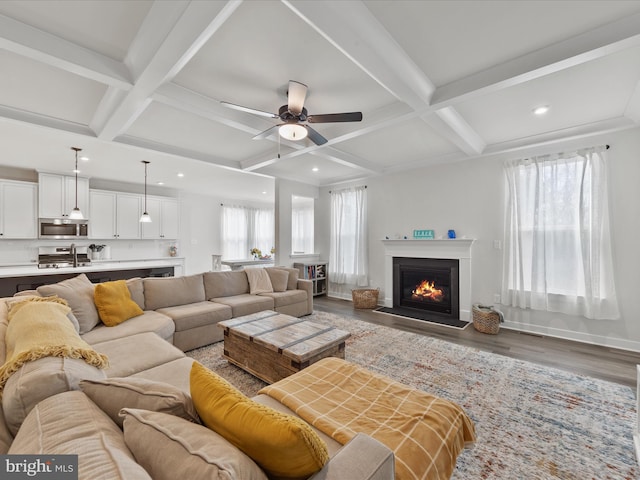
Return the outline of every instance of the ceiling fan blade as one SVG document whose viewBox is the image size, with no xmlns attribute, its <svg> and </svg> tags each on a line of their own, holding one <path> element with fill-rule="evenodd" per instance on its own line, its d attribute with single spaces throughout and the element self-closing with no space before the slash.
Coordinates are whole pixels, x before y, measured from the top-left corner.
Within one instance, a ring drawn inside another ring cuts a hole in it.
<svg viewBox="0 0 640 480">
<path fill-rule="evenodd" d="M 348 113 L 324 114 L 316 115 L 312 115 L 308 116 L 307 121 L 311 123 L 320 123 L 343 122 L 358 122 L 362 120 L 363 116 L 361 112 L 346 112 Z"/>
<path fill-rule="evenodd" d="M 278 133 L 278 128 L 279 128 L 281 124 L 280 125 L 276 125 L 260 133 L 253 137 L 254 140 L 264 139 L 267 138 L 272 135 Z"/>
<path fill-rule="evenodd" d="M 272 113 L 254 109 L 227 102 L 223 101 L 219 103 L 226 107 L 253 114 L 263 116 L 270 118 L 278 118 L 278 115 Z"/>
<path fill-rule="evenodd" d="M 326 143 L 327 143 L 327 139 L 325 138 L 319 133 L 314 129 L 307 125 L 304 125 L 308 132 L 308 138 L 312 141 L 317 145 L 322 145 Z"/>
<path fill-rule="evenodd" d="M 307 92 L 308 87 L 301 83 L 296 81 L 290 80 L 288 90 L 288 108 L 289 112 L 296 116 L 300 115 L 302 111 Z"/>
</svg>

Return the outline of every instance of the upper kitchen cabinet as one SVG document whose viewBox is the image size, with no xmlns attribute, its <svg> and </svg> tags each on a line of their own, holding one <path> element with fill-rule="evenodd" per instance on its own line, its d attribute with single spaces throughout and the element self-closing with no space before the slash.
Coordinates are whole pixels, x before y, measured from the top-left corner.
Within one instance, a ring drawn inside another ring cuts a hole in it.
<svg viewBox="0 0 640 480">
<path fill-rule="evenodd" d="M 38 187 L 35 183 L 11 181 L 0 181 L 0 239 L 30 239 L 37 238 L 37 203 Z"/>
<path fill-rule="evenodd" d="M 75 176 L 68 176 L 56 174 L 44 173 L 39 173 L 39 181 L 38 185 L 39 197 L 39 212 L 38 216 L 41 218 L 62 218 L 67 217 L 76 204 L 76 182 Z M 77 190 L 77 202 L 79 208 L 85 217 L 89 219 L 89 178 L 78 177 Z"/>
<path fill-rule="evenodd" d="M 141 214 L 141 196 L 136 194 L 123 193 L 110 191 L 90 190 L 91 203 L 89 230 L 89 237 L 93 239 L 141 239 L 139 218 Z"/>
<path fill-rule="evenodd" d="M 147 199 L 147 211 L 152 219 L 151 223 L 142 223 L 142 238 L 149 239 L 178 239 L 178 227 L 179 223 L 178 212 L 178 200 L 173 198 L 165 197 L 153 197 L 149 196 Z"/>
</svg>

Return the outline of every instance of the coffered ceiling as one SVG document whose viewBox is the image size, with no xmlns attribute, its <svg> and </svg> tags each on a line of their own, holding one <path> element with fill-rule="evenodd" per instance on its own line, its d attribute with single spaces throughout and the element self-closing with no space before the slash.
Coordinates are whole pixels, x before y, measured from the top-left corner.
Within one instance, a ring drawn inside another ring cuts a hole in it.
<svg viewBox="0 0 640 480">
<path fill-rule="evenodd" d="M 321 186 L 355 179 L 557 142 L 564 139 L 634 127 L 640 122 L 640 1 L 278 1 L 4 0 L 0 3 L 0 165 L 68 172 L 73 168 L 71 146 L 82 147 L 91 160 L 81 165 L 84 175 L 118 181 L 143 182 L 142 160 L 150 160 L 149 180 L 199 193 L 259 200 L 272 193 L 274 176 Z M 300 81 L 309 87 L 305 105 L 310 114 L 362 111 L 363 122 L 313 124 L 329 142 L 319 146 L 306 139 L 294 143 L 274 136 L 255 141 L 253 137 L 280 121 L 228 108 L 221 100 L 275 114 L 286 102 L 288 80 Z M 550 107 L 546 115 L 536 116 L 531 111 L 542 104 Z"/>
</svg>

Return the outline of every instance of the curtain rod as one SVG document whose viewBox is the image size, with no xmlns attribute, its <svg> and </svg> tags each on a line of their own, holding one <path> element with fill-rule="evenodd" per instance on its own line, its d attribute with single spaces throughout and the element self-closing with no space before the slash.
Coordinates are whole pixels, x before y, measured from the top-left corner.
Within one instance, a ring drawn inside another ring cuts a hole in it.
<svg viewBox="0 0 640 480">
<path fill-rule="evenodd" d="M 346 189 L 351 188 L 353 187 L 348 187 L 343 190 L 348 190 Z M 366 189 L 367 187 L 367 185 L 362 186 Z M 331 194 L 332 192 L 330 189 L 329 193 Z"/>
</svg>

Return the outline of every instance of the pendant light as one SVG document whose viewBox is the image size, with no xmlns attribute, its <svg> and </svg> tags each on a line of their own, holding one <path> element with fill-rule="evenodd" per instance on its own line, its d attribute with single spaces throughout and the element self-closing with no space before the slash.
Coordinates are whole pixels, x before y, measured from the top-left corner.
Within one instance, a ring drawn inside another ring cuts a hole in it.
<svg viewBox="0 0 640 480">
<path fill-rule="evenodd" d="M 84 219 L 84 217 L 78 206 L 78 152 L 82 151 L 82 148 L 72 147 L 71 148 L 75 153 L 75 171 L 74 169 L 75 175 L 75 206 L 69 215 L 69 219 L 79 220 Z"/>
<path fill-rule="evenodd" d="M 142 163 L 143 163 L 145 167 L 145 171 L 144 194 L 144 212 L 140 218 L 139 222 L 144 223 L 151 223 L 152 221 L 151 217 L 150 216 L 147 211 L 147 167 L 150 162 L 148 161 L 143 160 Z"/>
</svg>

